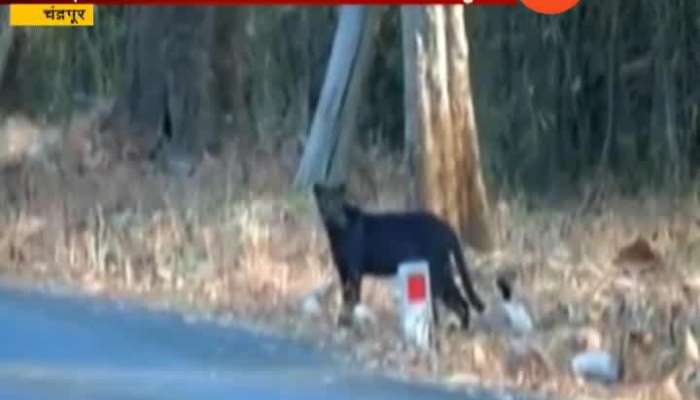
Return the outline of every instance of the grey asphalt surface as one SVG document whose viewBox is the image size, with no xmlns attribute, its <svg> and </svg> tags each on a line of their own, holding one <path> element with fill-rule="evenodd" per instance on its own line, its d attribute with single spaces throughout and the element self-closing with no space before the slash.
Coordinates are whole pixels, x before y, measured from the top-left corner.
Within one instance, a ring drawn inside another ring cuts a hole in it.
<svg viewBox="0 0 700 400">
<path fill-rule="evenodd" d="M 434 399 L 491 400 L 505 397 L 476 389 L 473 394 L 445 391 L 429 386 L 408 384 L 370 375 L 338 362 L 306 345 L 274 337 L 263 336 L 240 329 L 207 322 L 187 323 L 179 314 L 149 311 L 134 305 L 63 295 L 58 296 L 0 286 L 0 400 L 94 400 L 113 399 L 117 400 L 146 399 L 170 400 L 185 399 L 330 399 Z"/>
</svg>

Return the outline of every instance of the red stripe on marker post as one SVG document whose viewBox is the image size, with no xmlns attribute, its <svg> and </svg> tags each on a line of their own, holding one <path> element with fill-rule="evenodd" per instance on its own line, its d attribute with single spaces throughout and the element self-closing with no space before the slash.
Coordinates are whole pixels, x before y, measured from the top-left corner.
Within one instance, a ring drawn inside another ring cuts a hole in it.
<svg viewBox="0 0 700 400">
<path fill-rule="evenodd" d="M 425 302 L 426 298 L 426 280 L 424 275 L 420 274 L 411 274 L 408 278 L 408 301 L 412 304 Z"/>
</svg>

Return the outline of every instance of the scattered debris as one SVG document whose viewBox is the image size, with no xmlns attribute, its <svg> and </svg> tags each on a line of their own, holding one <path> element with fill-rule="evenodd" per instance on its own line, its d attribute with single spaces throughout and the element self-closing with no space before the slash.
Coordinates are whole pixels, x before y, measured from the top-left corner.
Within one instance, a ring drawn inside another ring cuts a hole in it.
<svg viewBox="0 0 700 400">
<path fill-rule="evenodd" d="M 489 308 L 484 318 L 485 323 L 491 330 L 499 332 L 506 332 L 516 336 L 521 336 L 529 334 L 534 331 L 534 324 L 530 313 L 524 299 L 514 295 L 512 283 L 506 276 L 499 276 L 496 281 L 496 284 L 502 297 L 496 306 Z"/>
<path fill-rule="evenodd" d="M 369 307 L 364 304 L 359 304 L 354 307 L 353 313 L 353 320 L 361 326 L 376 326 L 377 322 L 377 316 Z"/>
<path fill-rule="evenodd" d="M 461 327 L 461 322 L 459 318 L 454 311 L 444 305 L 444 303 L 440 299 L 436 299 L 436 306 L 437 312 L 439 316 L 439 320 L 440 328 L 448 332 L 453 332 L 459 330 Z"/>
<path fill-rule="evenodd" d="M 531 318 L 524 305 L 516 301 L 512 301 L 501 304 L 508 321 L 510 330 L 517 335 L 524 335 L 532 332 L 534 328 L 534 325 Z"/>
<path fill-rule="evenodd" d="M 602 344 L 602 340 L 601 335 L 599 331 L 591 327 L 587 327 L 579 330 L 574 334 L 574 347 L 580 349 L 600 349 Z"/>
<path fill-rule="evenodd" d="M 302 312 L 305 316 L 314 317 L 321 315 L 322 311 L 321 305 L 319 300 L 317 296 L 312 294 L 304 297 L 301 307 Z"/>
<path fill-rule="evenodd" d="M 507 373 L 518 380 L 522 380 L 526 376 L 531 381 L 540 381 L 548 379 L 551 375 L 554 369 L 551 362 L 543 350 L 532 341 L 520 339 L 514 339 L 509 342 L 509 347 L 508 358 L 506 363 Z"/>
<path fill-rule="evenodd" d="M 466 386 L 471 386 L 479 384 L 480 380 L 479 376 L 475 374 L 465 373 L 457 373 L 449 376 L 444 379 L 443 383 L 452 388 L 456 388 Z"/>
<path fill-rule="evenodd" d="M 319 317 L 323 312 L 322 303 L 326 303 L 335 286 L 335 282 L 330 281 L 303 297 L 301 303 L 301 311 L 305 316 L 312 317 Z"/>
<path fill-rule="evenodd" d="M 638 237 L 635 241 L 621 249 L 613 261 L 613 263 L 627 270 L 632 268 L 636 268 L 638 272 L 647 272 L 655 270 L 663 266 L 663 262 L 658 252 L 653 249 L 648 241 L 642 237 Z"/>
<path fill-rule="evenodd" d="M 573 373 L 577 376 L 585 379 L 599 382 L 609 384 L 619 381 L 620 377 L 620 369 L 618 360 L 607 352 L 602 350 L 590 350 L 578 354 L 571 360 L 571 366 Z"/>
</svg>

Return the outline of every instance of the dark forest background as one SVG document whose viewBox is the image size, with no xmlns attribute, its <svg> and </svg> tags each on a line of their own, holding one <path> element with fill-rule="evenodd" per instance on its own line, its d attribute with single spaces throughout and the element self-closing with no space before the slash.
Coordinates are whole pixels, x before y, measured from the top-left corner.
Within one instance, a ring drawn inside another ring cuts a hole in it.
<svg viewBox="0 0 700 400">
<path fill-rule="evenodd" d="M 540 16 L 522 7 L 470 7 L 466 17 L 477 120 L 487 180 L 502 187 L 522 189 L 537 193 L 567 190 L 593 180 L 613 178 L 619 191 L 630 192 L 662 183 L 682 184 L 695 177 L 700 160 L 700 85 L 695 74 L 700 68 L 700 4 L 694 0 L 626 1 L 588 1 L 560 16 Z M 337 9 L 329 7 L 192 8 L 96 7 L 96 26 L 84 29 L 4 29 L 0 41 L 0 108 L 4 114 L 22 111 L 36 118 L 58 121 L 103 99 L 120 98 L 108 118 L 109 126 L 127 126 L 128 134 L 144 136 L 152 148 L 164 137 L 178 152 L 214 147 L 224 139 L 245 135 L 262 140 L 293 135 L 302 139 L 307 133 L 324 77 L 337 21 Z M 376 50 L 360 115 L 359 134 L 364 145 L 384 145 L 393 152 L 403 151 L 403 70 L 399 9 L 391 6 L 382 15 Z M 179 105 L 163 96 L 192 99 Z"/>
</svg>

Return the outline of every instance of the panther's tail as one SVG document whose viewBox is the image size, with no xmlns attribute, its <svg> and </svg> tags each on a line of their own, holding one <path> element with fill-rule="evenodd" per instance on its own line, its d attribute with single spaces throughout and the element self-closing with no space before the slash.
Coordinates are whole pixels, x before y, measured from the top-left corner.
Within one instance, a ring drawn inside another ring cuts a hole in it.
<svg viewBox="0 0 700 400">
<path fill-rule="evenodd" d="M 468 298 L 470 302 L 478 312 L 482 313 L 485 309 L 485 305 L 476 292 L 474 288 L 473 283 L 469 274 L 467 266 L 459 240 L 455 237 L 453 237 L 453 251 L 456 262 L 456 266 Z"/>
</svg>

